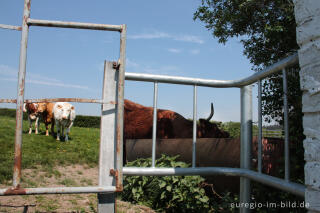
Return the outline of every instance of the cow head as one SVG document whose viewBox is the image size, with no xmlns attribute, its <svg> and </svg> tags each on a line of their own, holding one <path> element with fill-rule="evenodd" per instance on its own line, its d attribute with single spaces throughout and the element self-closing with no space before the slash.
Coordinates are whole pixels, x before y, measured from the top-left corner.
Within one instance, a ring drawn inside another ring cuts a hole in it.
<svg viewBox="0 0 320 213">
<path fill-rule="evenodd" d="M 229 137 L 229 133 L 219 129 L 217 125 L 217 124 L 210 122 L 210 119 L 213 117 L 214 113 L 213 103 L 211 103 L 211 112 L 208 118 L 206 119 L 199 119 L 198 132 L 198 137 L 201 138 L 227 138 Z"/>
<path fill-rule="evenodd" d="M 41 102 L 42 103 L 38 103 L 38 112 L 41 113 L 45 112 L 47 107 L 47 103 Z"/>
<path fill-rule="evenodd" d="M 211 122 L 205 119 L 199 119 L 198 133 L 198 137 L 201 138 L 228 138 L 230 134 L 224 131 L 219 129 L 217 125 L 217 124 Z"/>
<path fill-rule="evenodd" d="M 24 112 L 25 110 L 28 114 L 30 118 L 30 119 L 35 120 L 38 115 L 38 104 L 36 103 L 26 103 L 24 106 Z"/>
<path fill-rule="evenodd" d="M 67 103 L 57 104 L 57 109 L 59 110 L 61 114 L 61 118 L 64 120 L 70 119 L 72 115 L 72 118 L 74 113 L 75 107 L 70 104 Z"/>
</svg>

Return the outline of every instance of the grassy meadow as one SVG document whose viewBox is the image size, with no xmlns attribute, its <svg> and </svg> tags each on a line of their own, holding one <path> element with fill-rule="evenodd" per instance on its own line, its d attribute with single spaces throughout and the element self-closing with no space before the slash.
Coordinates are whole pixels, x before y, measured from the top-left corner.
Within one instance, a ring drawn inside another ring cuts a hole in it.
<svg viewBox="0 0 320 213">
<path fill-rule="evenodd" d="M 23 120 L 22 166 L 22 171 L 21 186 L 25 188 L 28 187 L 59 187 L 63 186 L 70 187 L 94 186 L 98 185 L 99 134 L 100 136 L 100 128 L 89 128 L 73 126 L 69 134 L 69 141 L 56 141 L 56 138 L 51 135 L 45 137 L 45 128 L 44 123 L 40 124 L 40 130 L 38 135 L 34 134 L 28 135 L 28 121 Z M 17 196 L 0 196 L 0 212 L 25 212 L 27 207 L 29 212 L 97 212 L 97 194 L 70 194 L 68 195 L 39 195 Z M 12 187 L 12 178 L 14 158 L 15 117 L 2 114 L 0 109 L 0 188 Z M 155 212 L 148 207 L 130 204 L 117 199 L 117 212 Z"/>
<path fill-rule="evenodd" d="M 99 154 L 99 138 L 100 130 L 96 128 L 88 128 L 72 127 L 69 136 L 69 142 L 60 141 L 56 141 L 55 137 L 51 136 L 45 136 L 45 129 L 44 124 L 40 125 L 40 132 L 37 136 L 34 132 L 30 135 L 28 133 L 28 122 L 23 120 L 23 132 L 22 155 L 22 169 L 35 168 L 42 165 L 44 169 L 49 170 L 58 165 L 83 164 L 91 166 L 97 166 Z M 0 118 L 0 184 L 12 179 L 14 152 L 15 119 L 10 117 L 2 116 Z"/>
</svg>

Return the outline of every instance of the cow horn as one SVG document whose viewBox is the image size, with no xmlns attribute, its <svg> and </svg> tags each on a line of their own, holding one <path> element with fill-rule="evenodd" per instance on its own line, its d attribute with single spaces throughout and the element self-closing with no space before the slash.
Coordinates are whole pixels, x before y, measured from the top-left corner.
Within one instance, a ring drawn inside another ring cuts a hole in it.
<svg viewBox="0 0 320 213">
<path fill-rule="evenodd" d="M 211 112 L 209 116 L 209 117 L 205 120 L 210 121 L 211 118 L 213 117 L 214 111 L 213 103 L 211 103 Z"/>
</svg>

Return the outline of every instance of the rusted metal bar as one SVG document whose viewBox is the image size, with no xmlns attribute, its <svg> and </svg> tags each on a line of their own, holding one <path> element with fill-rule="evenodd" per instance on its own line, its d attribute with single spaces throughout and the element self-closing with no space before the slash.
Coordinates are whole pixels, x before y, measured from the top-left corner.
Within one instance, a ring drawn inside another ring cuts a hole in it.
<svg viewBox="0 0 320 213">
<path fill-rule="evenodd" d="M 63 187 L 43 188 L 14 188 L 0 189 L 0 196 L 15 195 L 23 195 L 42 194 L 67 194 L 88 193 L 112 193 L 117 191 L 116 187 L 114 186 L 93 186 L 91 187 Z"/>
<path fill-rule="evenodd" d="M 63 28 L 67 28 L 86 29 L 96 30 L 113 31 L 117 31 L 121 32 L 122 30 L 123 25 L 114 25 L 100 24 L 88 23 L 70 22 L 56 21 L 44 20 L 30 19 L 30 17 L 27 21 L 28 26 L 29 25 L 36 26 L 56 27 Z"/>
<path fill-rule="evenodd" d="M 16 104 L 17 103 L 17 99 L 0 99 L 0 103 L 15 103 Z M 24 102 L 25 102 L 25 101 L 24 100 Z"/>
<path fill-rule="evenodd" d="M 16 26 L 10 25 L 0 24 L 0 28 L 6 29 L 15 30 L 21 31 L 22 29 L 22 27 L 20 26 Z"/>
<path fill-rule="evenodd" d="M 72 102 L 87 103 L 91 103 L 106 104 L 110 104 L 114 105 L 117 103 L 114 101 L 104 102 L 103 100 L 99 99 L 95 99 L 77 98 L 48 98 L 44 99 L 25 99 L 24 102 L 25 103 L 45 102 Z M 0 103 L 17 103 L 17 100 L 15 99 L 0 99 Z"/>
<path fill-rule="evenodd" d="M 30 16 L 30 8 L 31 0 L 24 0 L 24 8 L 22 26 L 22 31 L 20 49 L 20 59 L 19 66 L 18 81 L 16 115 L 16 120 L 15 143 L 14 165 L 13 174 L 13 185 L 15 188 L 19 187 L 21 176 L 21 172 L 22 152 L 21 147 L 22 149 L 22 127 L 23 115 L 24 95 L 25 81 L 26 69 L 27 47 L 29 28 L 27 24 L 27 20 Z"/>
<path fill-rule="evenodd" d="M 127 27 L 126 25 L 122 25 L 122 31 L 120 35 L 120 54 L 119 63 L 120 61 L 118 80 L 118 90 L 117 104 L 118 102 L 117 109 L 117 130 L 116 128 L 117 136 L 117 144 L 116 161 L 117 170 L 120 171 L 118 175 L 117 185 L 116 186 L 119 190 L 123 188 L 123 176 L 122 172 L 123 162 L 123 128 L 124 122 L 123 124 L 124 106 L 124 88 L 125 78 L 126 46 L 126 41 Z"/>
</svg>

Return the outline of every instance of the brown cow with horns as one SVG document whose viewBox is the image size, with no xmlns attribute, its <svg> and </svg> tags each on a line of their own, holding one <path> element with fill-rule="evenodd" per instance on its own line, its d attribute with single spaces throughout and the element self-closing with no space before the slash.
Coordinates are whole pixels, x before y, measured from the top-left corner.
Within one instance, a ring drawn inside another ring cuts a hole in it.
<svg viewBox="0 0 320 213">
<path fill-rule="evenodd" d="M 153 117 L 153 107 L 146 107 L 128 100 L 124 100 L 124 140 L 129 139 L 152 139 Z M 188 120 L 179 114 L 173 111 L 167 110 L 157 109 L 157 139 L 182 138 L 193 138 L 193 121 Z M 229 138 L 229 133 L 219 129 L 215 123 L 211 123 L 210 120 L 214 113 L 213 104 L 211 104 L 211 112 L 210 116 L 206 119 L 199 119 L 199 123 L 197 126 L 197 138 Z M 124 163 L 125 161 L 125 152 L 126 150 L 124 145 Z"/>
</svg>

